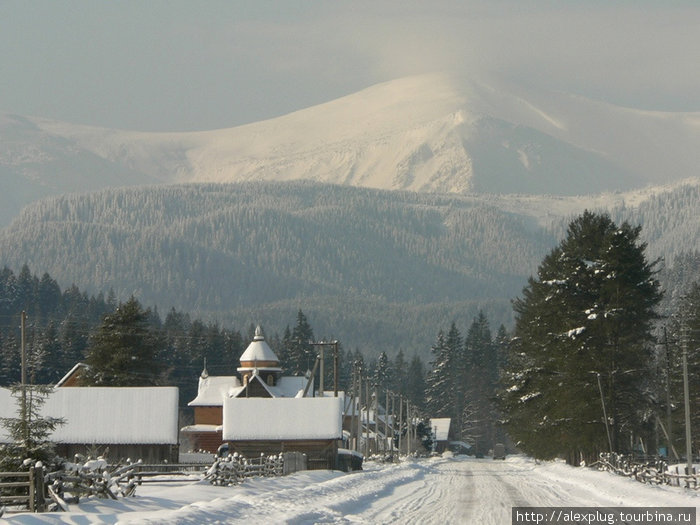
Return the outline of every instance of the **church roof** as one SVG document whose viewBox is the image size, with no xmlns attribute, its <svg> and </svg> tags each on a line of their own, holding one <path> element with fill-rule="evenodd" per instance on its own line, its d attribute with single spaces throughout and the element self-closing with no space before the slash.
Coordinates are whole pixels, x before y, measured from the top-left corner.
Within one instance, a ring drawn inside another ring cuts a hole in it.
<svg viewBox="0 0 700 525">
<path fill-rule="evenodd" d="M 279 359 L 266 342 L 264 336 L 259 325 L 256 329 L 254 338 L 240 358 L 241 363 L 246 362 L 253 362 L 257 361 L 262 362 L 274 362 L 278 363 Z"/>
</svg>

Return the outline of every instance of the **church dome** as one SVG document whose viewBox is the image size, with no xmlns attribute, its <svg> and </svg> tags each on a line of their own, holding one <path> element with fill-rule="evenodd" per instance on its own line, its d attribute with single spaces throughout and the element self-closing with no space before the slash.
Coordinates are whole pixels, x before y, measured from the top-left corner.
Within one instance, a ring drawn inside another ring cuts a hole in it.
<svg viewBox="0 0 700 525">
<path fill-rule="evenodd" d="M 256 328 L 254 339 L 248 346 L 240 358 L 241 367 L 238 369 L 263 368 L 275 368 L 279 367 L 279 359 L 266 342 L 260 326 Z"/>
</svg>

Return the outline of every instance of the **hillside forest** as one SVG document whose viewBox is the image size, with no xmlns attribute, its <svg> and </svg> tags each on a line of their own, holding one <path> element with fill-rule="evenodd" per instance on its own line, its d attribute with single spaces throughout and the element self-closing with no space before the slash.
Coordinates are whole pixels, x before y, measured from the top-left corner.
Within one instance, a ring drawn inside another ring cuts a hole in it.
<svg viewBox="0 0 700 525">
<path fill-rule="evenodd" d="M 25 208 L 9 227 L 0 230 L 0 265 L 18 271 L 25 264 L 36 271 L 47 272 L 65 289 L 75 283 L 93 296 L 112 290 L 121 301 L 133 296 L 165 313 L 174 308 L 210 323 L 240 327 L 255 324 L 282 329 L 300 308 L 309 316 L 319 337 L 341 339 L 376 357 L 382 352 L 393 355 L 399 350 L 427 358 L 436 332 L 452 320 L 465 325 L 483 310 L 494 326 L 513 326 L 514 316 L 510 303 L 537 269 L 538 262 L 563 236 L 570 218 L 558 212 L 550 217 L 537 209 L 551 206 L 574 213 L 576 202 L 557 198 L 535 200 L 525 196 L 443 195 L 383 191 L 306 182 L 207 184 L 117 189 L 45 199 Z M 652 195 L 637 206 L 626 205 L 623 196 L 612 196 L 611 219 L 642 225 L 649 258 L 662 257 L 665 268 L 696 248 L 700 233 L 700 187 L 691 185 Z"/>
</svg>

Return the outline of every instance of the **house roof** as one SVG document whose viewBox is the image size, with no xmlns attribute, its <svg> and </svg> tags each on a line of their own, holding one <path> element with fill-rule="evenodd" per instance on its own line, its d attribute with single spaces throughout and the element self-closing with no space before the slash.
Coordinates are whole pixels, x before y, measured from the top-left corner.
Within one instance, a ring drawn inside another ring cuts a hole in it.
<svg viewBox="0 0 700 525">
<path fill-rule="evenodd" d="M 223 439 L 227 441 L 297 440 L 308 439 L 342 439 L 342 398 L 323 398 L 229 398 L 224 400 L 223 411 Z"/>
<path fill-rule="evenodd" d="M 195 399 L 189 402 L 187 406 L 221 406 L 224 398 L 238 392 L 243 388 L 237 376 L 200 376 L 197 395 Z"/>
<path fill-rule="evenodd" d="M 448 436 L 451 422 L 451 418 L 430 418 L 430 424 L 431 428 L 435 431 L 436 439 L 438 441 L 444 441 L 448 440 Z"/>
<path fill-rule="evenodd" d="M 74 386 L 73 384 L 78 380 L 82 371 L 87 368 L 86 364 L 80 362 L 75 365 L 57 382 L 55 386 L 58 387 L 66 385 L 67 386 Z"/>
<path fill-rule="evenodd" d="M 41 411 L 42 416 L 64 418 L 65 424 L 58 426 L 51 435 L 50 440 L 56 443 L 113 444 L 178 444 L 178 400 L 179 392 L 177 387 L 62 387 L 54 390 L 46 399 Z M 0 417 L 16 417 L 16 401 L 8 389 L 0 389 Z M 4 429 L 0 427 L 0 441 L 8 442 L 10 438 Z"/>
</svg>

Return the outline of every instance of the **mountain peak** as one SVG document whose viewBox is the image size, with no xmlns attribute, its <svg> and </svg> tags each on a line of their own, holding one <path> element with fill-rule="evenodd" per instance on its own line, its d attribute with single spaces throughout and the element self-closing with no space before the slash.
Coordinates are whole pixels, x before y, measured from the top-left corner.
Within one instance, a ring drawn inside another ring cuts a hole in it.
<svg viewBox="0 0 700 525">
<path fill-rule="evenodd" d="M 272 119 L 231 128 L 201 132 L 153 133 L 95 128 L 33 118 L 5 117 L 0 122 L 0 169 L 18 180 L 30 181 L 41 195 L 119 184 L 190 182 L 286 181 L 306 179 L 321 182 L 380 189 L 437 192 L 477 192 L 569 195 L 633 189 L 653 183 L 662 184 L 693 176 L 700 159 L 700 128 L 696 114 L 673 114 L 630 110 L 564 93 L 550 93 L 506 84 L 498 80 L 436 73 L 385 81 L 347 96 Z M 57 186 L 56 171 L 73 174 L 74 180 L 91 182 Z M 17 150 L 36 152 L 31 159 L 16 156 Z M 675 169 L 667 170 L 671 158 Z"/>
</svg>

